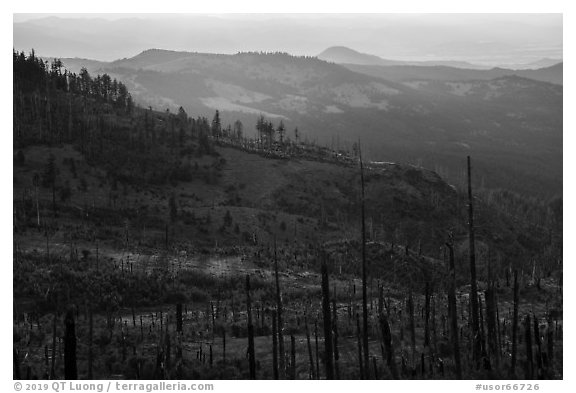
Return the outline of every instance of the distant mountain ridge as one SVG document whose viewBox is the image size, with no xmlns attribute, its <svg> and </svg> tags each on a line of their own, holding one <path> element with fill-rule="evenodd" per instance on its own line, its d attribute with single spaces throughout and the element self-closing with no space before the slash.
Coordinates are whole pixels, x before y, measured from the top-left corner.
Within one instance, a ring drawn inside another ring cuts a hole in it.
<svg viewBox="0 0 576 393">
<path fill-rule="evenodd" d="M 349 48 L 341 46 L 334 46 L 327 49 L 317 55 L 318 58 L 323 60 L 340 64 L 370 65 L 389 66 L 410 65 L 433 66 L 449 66 L 458 68 L 479 69 L 488 69 L 489 67 L 484 66 L 462 61 L 444 61 L 440 60 L 436 61 L 408 61 L 384 59 L 378 56 L 359 52 Z"/>
<path fill-rule="evenodd" d="M 349 48 L 342 46 L 334 46 L 327 49 L 317 55 L 318 58 L 323 60 L 340 64 L 341 63 L 351 64 L 374 65 L 398 65 L 403 63 L 399 61 L 389 60 L 383 59 L 377 56 L 358 52 Z"/>
<path fill-rule="evenodd" d="M 514 75 L 561 85 L 563 84 L 562 69 L 562 60 L 545 58 L 528 64 L 516 64 L 508 66 L 491 67 L 460 61 L 407 61 L 384 59 L 378 56 L 362 53 L 343 46 L 335 46 L 325 50 L 316 57 L 320 59 L 342 65 L 354 71 L 397 81 L 424 79 L 455 80 L 480 79 L 486 80 L 509 75 Z"/>
<path fill-rule="evenodd" d="M 518 70 L 530 70 L 544 68 L 553 66 L 563 62 L 562 58 L 544 58 L 525 64 L 520 64 L 516 63 L 512 64 L 501 64 L 496 68 L 502 68 Z"/>
<path fill-rule="evenodd" d="M 494 68 L 487 70 L 477 70 L 443 66 L 429 66 L 397 65 L 385 66 L 375 65 L 341 64 L 352 71 L 397 82 L 409 82 L 423 80 L 448 81 L 487 80 L 513 75 L 544 82 L 552 83 L 558 85 L 563 85 L 563 62 L 549 67 L 537 69 L 513 70 L 501 68 Z"/>
<path fill-rule="evenodd" d="M 95 62 L 90 72 L 105 72 L 127 84 L 136 101 L 144 105 L 175 110 L 182 105 L 187 112 L 212 116 L 216 109 L 220 110 L 223 125 L 239 119 L 245 124 L 245 133 L 253 135 L 257 117 L 263 115 L 277 123 L 282 119 L 288 130 L 287 136 L 293 137 L 293 129 L 298 127 L 301 137 L 329 146 L 349 149 L 361 137 L 367 159 L 416 163 L 436 170 L 451 181 L 457 181 L 462 158 L 469 154 L 477 157 L 478 181 L 484 178 L 486 186 L 508 188 L 520 192 L 554 194 L 562 191 L 562 86 L 513 75 L 495 73 L 496 78 L 467 78 L 483 71 L 440 67 L 394 66 L 343 66 L 312 57 L 297 57 L 286 54 L 239 53 L 235 55 L 183 52 L 154 49 L 145 51 L 136 56 L 107 63 Z M 63 59 L 65 66 L 78 70 L 84 63 L 78 59 Z M 422 78 L 421 70 L 437 73 Z M 449 77 L 461 72 L 461 79 Z M 404 79 L 409 70 L 414 75 Z"/>
</svg>

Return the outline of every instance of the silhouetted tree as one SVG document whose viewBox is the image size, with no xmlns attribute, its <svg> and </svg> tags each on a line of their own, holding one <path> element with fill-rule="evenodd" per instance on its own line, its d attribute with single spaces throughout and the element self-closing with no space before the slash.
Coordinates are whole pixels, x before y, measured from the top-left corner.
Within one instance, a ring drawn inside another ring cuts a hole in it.
<svg viewBox="0 0 576 393">
<path fill-rule="evenodd" d="M 221 124 L 220 115 L 218 110 L 216 110 L 214 117 L 211 124 L 211 132 L 212 136 L 217 138 L 221 136 L 222 129 L 221 128 Z"/>
<path fill-rule="evenodd" d="M 280 144 L 282 145 L 284 141 L 285 129 L 285 127 L 282 120 L 280 120 L 280 122 L 277 128 L 277 130 L 280 140 Z"/>
</svg>

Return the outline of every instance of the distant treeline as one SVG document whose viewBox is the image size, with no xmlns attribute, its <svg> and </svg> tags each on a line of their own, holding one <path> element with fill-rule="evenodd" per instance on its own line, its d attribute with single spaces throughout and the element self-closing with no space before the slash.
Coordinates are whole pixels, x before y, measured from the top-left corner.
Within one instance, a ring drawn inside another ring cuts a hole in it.
<svg viewBox="0 0 576 393">
<path fill-rule="evenodd" d="M 64 143 L 72 144 L 85 156 L 88 163 L 105 168 L 108 178 L 133 183 L 144 183 L 161 184 L 166 182 L 189 181 L 195 174 L 206 179 L 206 173 L 193 173 L 194 164 L 192 158 L 215 153 L 210 137 L 215 131 L 206 117 L 190 118 L 181 106 L 177 114 L 155 111 L 151 108 L 145 109 L 135 105 L 125 85 L 106 74 L 93 77 L 83 68 L 78 75 L 65 69 L 61 60 L 55 59 L 50 63 L 36 56 L 33 50 L 28 56 L 23 52 L 13 52 L 13 71 L 14 149 L 20 149 L 33 144 L 60 145 Z"/>
<path fill-rule="evenodd" d="M 109 103 L 130 113 L 134 106 L 130 93 L 123 83 L 111 78 L 108 74 L 99 75 L 93 79 L 85 68 L 82 68 L 79 75 L 63 69 L 64 65 L 60 59 L 54 59 L 51 64 L 36 56 L 33 49 L 27 57 L 24 52 L 13 51 L 13 72 L 15 89 L 19 89 L 25 93 L 37 92 L 46 94 L 51 89 L 61 90 Z"/>
</svg>

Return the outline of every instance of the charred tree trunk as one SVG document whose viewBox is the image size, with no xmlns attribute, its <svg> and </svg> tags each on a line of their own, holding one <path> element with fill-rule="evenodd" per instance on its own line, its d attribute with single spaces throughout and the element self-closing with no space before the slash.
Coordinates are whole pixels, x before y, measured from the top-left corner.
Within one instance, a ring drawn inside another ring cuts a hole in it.
<svg viewBox="0 0 576 393">
<path fill-rule="evenodd" d="M 56 186 L 54 181 L 53 179 L 51 184 L 52 196 L 52 203 L 53 213 L 53 217 L 56 218 L 57 214 L 56 194 Z"/>
<path fill-rule="evenodd" d="M 469 250 L 470 270 L 471 288 L 470 299 L 471 303 L 472 323 L 473 349 L 473 357 L 476 367 L 478 367 L 481 353 L 481 344 L 482 340 L 480 330 L 479 319 L 476 272 L 475 249 L 473 202 L 471 179 L 471 165 L 470 156 L 467 157 L 468 189 L 468 218 L 469 240 Z"/>
<path fill-rule="evenodd" d="M 254 328 L 252 322 L 251 298 L 250 293 L 250 277 L 248 274 L 246 277 L 246 294 L 248 326 L 248 353 L 249 361 L 250 379 L 256 379 L 255 355 L 254 342 Z"/>
<path fill-rule="evenodd" d="M 367 297 L 367 282 L 366 249 L 366 238 L 365 215 L 365 198 L 364 175 L 362 157 L 360 143 L 358 145 L 360 166 L 361 184 L 361 204 L 362 250 L 362 299 L 363 321 L 363 349 L 364 361 L 363 359 L 365 374 L 365 379 L 370 379 L 369 364 L 368 332 L 368 320 Z"/>
<path fill-rule="evenodd" d="M 76 343 L 75 324 L 73 315 L 73 311 L 68 311 L 65 320 L 64 362 L 65 370 L 64 368 L 65 375 L 65 379 L 70 380 L 74 380 L 78 379 L 76 357 Z"/>
<path fill-rule="evenodd" d="M 93 314 L 92 309 L 90 309 L 89 314 L 89 340 L 88 361 L 88 379 L 92 380 L 93 379 L 93 347 L 92 349 L 93 341 Z"/>
<path fill-rule="evenodd" d="M 412 351 L 412 365 L 415 365 L 416 340 L 415 337 L 415 330 L 414 307 L 414 302 L 412 292 L 409 293 L 408 303 L 409 325 L 410 332 L 410 336 Z"/>
<path fill-rule="evenodd" d="M 317 379 L 320 379 L 319 355 L 319 351 L 318 330 L 318 324 L 316 319 L 315 322 L 314 326 L 315 342 L 315 350 L 316 370 L 316 375 Z"/>
<path fill-rule="evenodd" d="M 52 350 L 51 367 L 50 372 L 50 379 L 55 379 L 55 369 L 56 349 L 56 338 L 57 316 L 55 312 L 53 321 L 53 325 Z"/>
<path fill-rule="evenodd" d="M 14 346 L 13 351 L 13 359 L 14 375 L 14 379 L 16 380 L 20 380 L 21 378 L 20 365 L 18 352 L 16 348 Z"/>
<path fill-rule="evenodd" d="M 554 370 L 554 330 L 552 321 L 552 317 L 550 314 L 548 317 L 548 323 L 546 337 L 547 335 L 547 354 L 548 362 L 547 369 L 549 378 L 553 378 Z"/>
<path fill-rule="evenodd" d="M 276 248 L 276 241 L 274 241 L 274 261 L 275 275 L 276 293 L 277 313 L 278 331 L 279 365 L 279 379 L 285 379 L 285 355 L 283 335 L 283 313 L 281 293 L 280 283 L 279 281 L 278 262 Z"/>
<path fill-rule="evenodd" d="M 335 378 L 340 379 L 339 361 L 338 340 L 337 312 L 335 294 L 335 292 L 332 299 L 332 322 L 333 340 L 334 344 L 333 348 L 334 354 L 334 364 Z"/>
<path fill-rule="evenodd" d="M 527 315 L 525 319 L 525 339 L 526 361 L 526 379 L 530 380 L 534 378 L 533 357 L 532 345 L 531 326 L 531 320 L 530 315 Z"/>
<path fill-rule="evenodd" d="M 364 379 L 364 369 L 362 351 L 362 341 L 361 337 L 362 337 L 360 325 L 360 320 L 359 315 L 360 314 L 356 313 L 357 334 L 358 352 L 358 359 L 360 375 L 360 379 Z"/>
<path fill-rule="evenodd" d="M 481 339 L 481 355 L 483 367 L 487 370 L 491 370 L 491 366 L 489 358 L 487 352 L 485 338 L 485 326 L 484 328 L 485 320 L 483 313 L 482 299 L 480 295 L 478 298 L 479 312 L 480 335 Z"/>
<path fill-rule="evenodd" d="M 462 379 L 462 373 L 460 353 L 459 336 L 458 319 L 456 299 L 456 281 L 454 257 L 454 249 L 451 241 L 445 245 L 449 248 L 449 280 L 448 307 L 448 311 L 450 322 L 450 334 L 454 357 L 456 375 L 458 379 Z"/>
<path fill-rule="evenodd" d="M 515 374 L 517 358 L 517 347 L 518 337 L 517 333 L 518 329 L 518 314 L 519 292 L 518 273 L 515 269 L 514 274 L 514 309 L 513 314 L 512 337 L 512 343 L 511 366 L 510 373 L 513 377 Z"/>
<path fill-rule="evenodd" d="M 225 365 L 226 361 L 226 329 L 224 326 L 222 329 L 222 348 L 223 362 Z"/>
<path fill-rule="evenodd" d="M 165 368 L 166 372 L 169 372 L 171 368 L 171 342 L 169 330 L 168 319 L 167 320 L 165 334 Z"/>
<path fill-rule="evenodd" d="M 316 374 L 315 370 L 313 353 L 311 344 L 309 328 L 307 319 L 307 315 L 305 315 L 305 327 L 307 343 L 307 346 L 309 357 L 311 376 L 312 379 L 316 379 Z"/>
<path fill-rule="evenodd" d="M 275 380 L 279 379 L 278 366 L 278 351 L 277 328 L 277 317 L 276 310 L 272 310 L 272 342 L 273 364 L 273 375 Z"/>
<path fill-rule="evenodd" d="M 182 304 L 180 303 L 179 302 L 176 306 L 176 329 L 177 333 L 182 333 L 183 324 L 182 317 Z"/>
<path fill-rule="evenodd" d="M 430 283 L 426 281 L 425 290 L 425 313 L 424 340 L 424 346 L 429 348 L 430 344 L 430 329 L 429 325 L 430 317 Z"/>
<path fill-rule="evenodd" d="M 290 374 L 291 372 L 290 378 L 293 380 L 297 379 L 296 378 L 296 357 L 295 342 L 295 338 L 292 334 L 291 336 L 291 349 Z"/>
<path fill-rule="evenodd" d="M 485 292 L 486 314 L 487 328 L 488 354 L 489 359 L 493 359 L 496 369 L 498 369 L 499 365 L 499 355 L 497 339 L 498 335 L 497 333 L 496 312 L 496 305 L 494 288 L 491 283 L 489 287 Z"/>
<path fill-rule="evenodd" d="M 322 294 L 323 316 L 324 333 L 325 355 L 326 379 L 334 379 L 333 363 L 332 336 L 332 326 L 330 312 L 329 283 L 328 272 L 326 262 L 326 256 L 323 252 L 322 259 L 322 265 L 321 269 L 322 275 Z"/>
<path fill-rule="evenodd" d="M 209 364 L 212 369 L 213 363 L 213 347 L 210 343 L 209 350 Z"/>
<path fill-rule="evenodd" d="M 166 222 L 165 227 L 165 247 L 167 251 L 169 247 L 169 238 L 168 225 Z"/>
<path fill-rule="evenodd" d="M 536 346 L 537 351 L 536 354 L 536 361 L 535 361 L 538 371 L 537 376 L 536 374 L 537 379 L 543 378 L 543 373 L 542 350 L 542 345 L 539 326 L 538 319 L 534 314 L 533 319 L 534 339 Z"/>
<path fill-rule="evenodd" d="M 36 203 L 37 223 L 37 227 L 40 228 L 40 217 L 39 204 L 38 185 L 39 180 L 36 175 L 34 178 L 35 195 L 36 199 Z"/>
<path fill-rule="evenodd" d="M 433 297 L 432 298 L 432 317 L 431 315 L 432 322 L 432 326 L 431 330 L 432 334 L 432 345 L 434 353 L 438 353 L 438 349 L 437 342 L 438 344 L 437 335 L 437 328 L 436 307 L 436 303 L 437 297 L 435 296 Z"/>
<path fill-rule="evenodd" d="M 377 361 L 376 356 L 373 356 L 372 359 L 374 375 L 374 379 L 376 380 L 380 379 L 379 376 L 377 364 Z"/>
<path fill-rule="evenodd" d="M 395 362 L 394 351 L 392 343 L 392 337 L 390 328 L 387 317 L 382 313 L 380 315 L 380 323 L 384 345 L 386 349 L 386 359 L 387 365 L 394 379 L 398 379 L 398 373 Z"/>
</svg>

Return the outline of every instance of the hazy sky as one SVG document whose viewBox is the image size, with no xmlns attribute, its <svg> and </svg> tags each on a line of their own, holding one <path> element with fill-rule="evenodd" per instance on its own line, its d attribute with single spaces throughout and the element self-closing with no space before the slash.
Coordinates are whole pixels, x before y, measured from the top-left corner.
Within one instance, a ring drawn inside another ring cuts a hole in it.
<svg viewBox="0 0 576 393">
<path fill-rule="evenodd" d="M 298 55 L 316 55 L 329 46 L 346 46 L 356 50 L 390 59 L 431 60 L 463 60 L 490 65 L 526 63 L 545 57 L 562 58 L 562 14 L 557 14 L 14 14 L 14 48 L 21 50 L 35 49 L 40 55 L 66 57 L 83 57 L 107 61 L 135 55 L 146 49 L 155 48 L 204 52 L 233 53 L 240 51 L 283 51 Z"/>
</svg>

